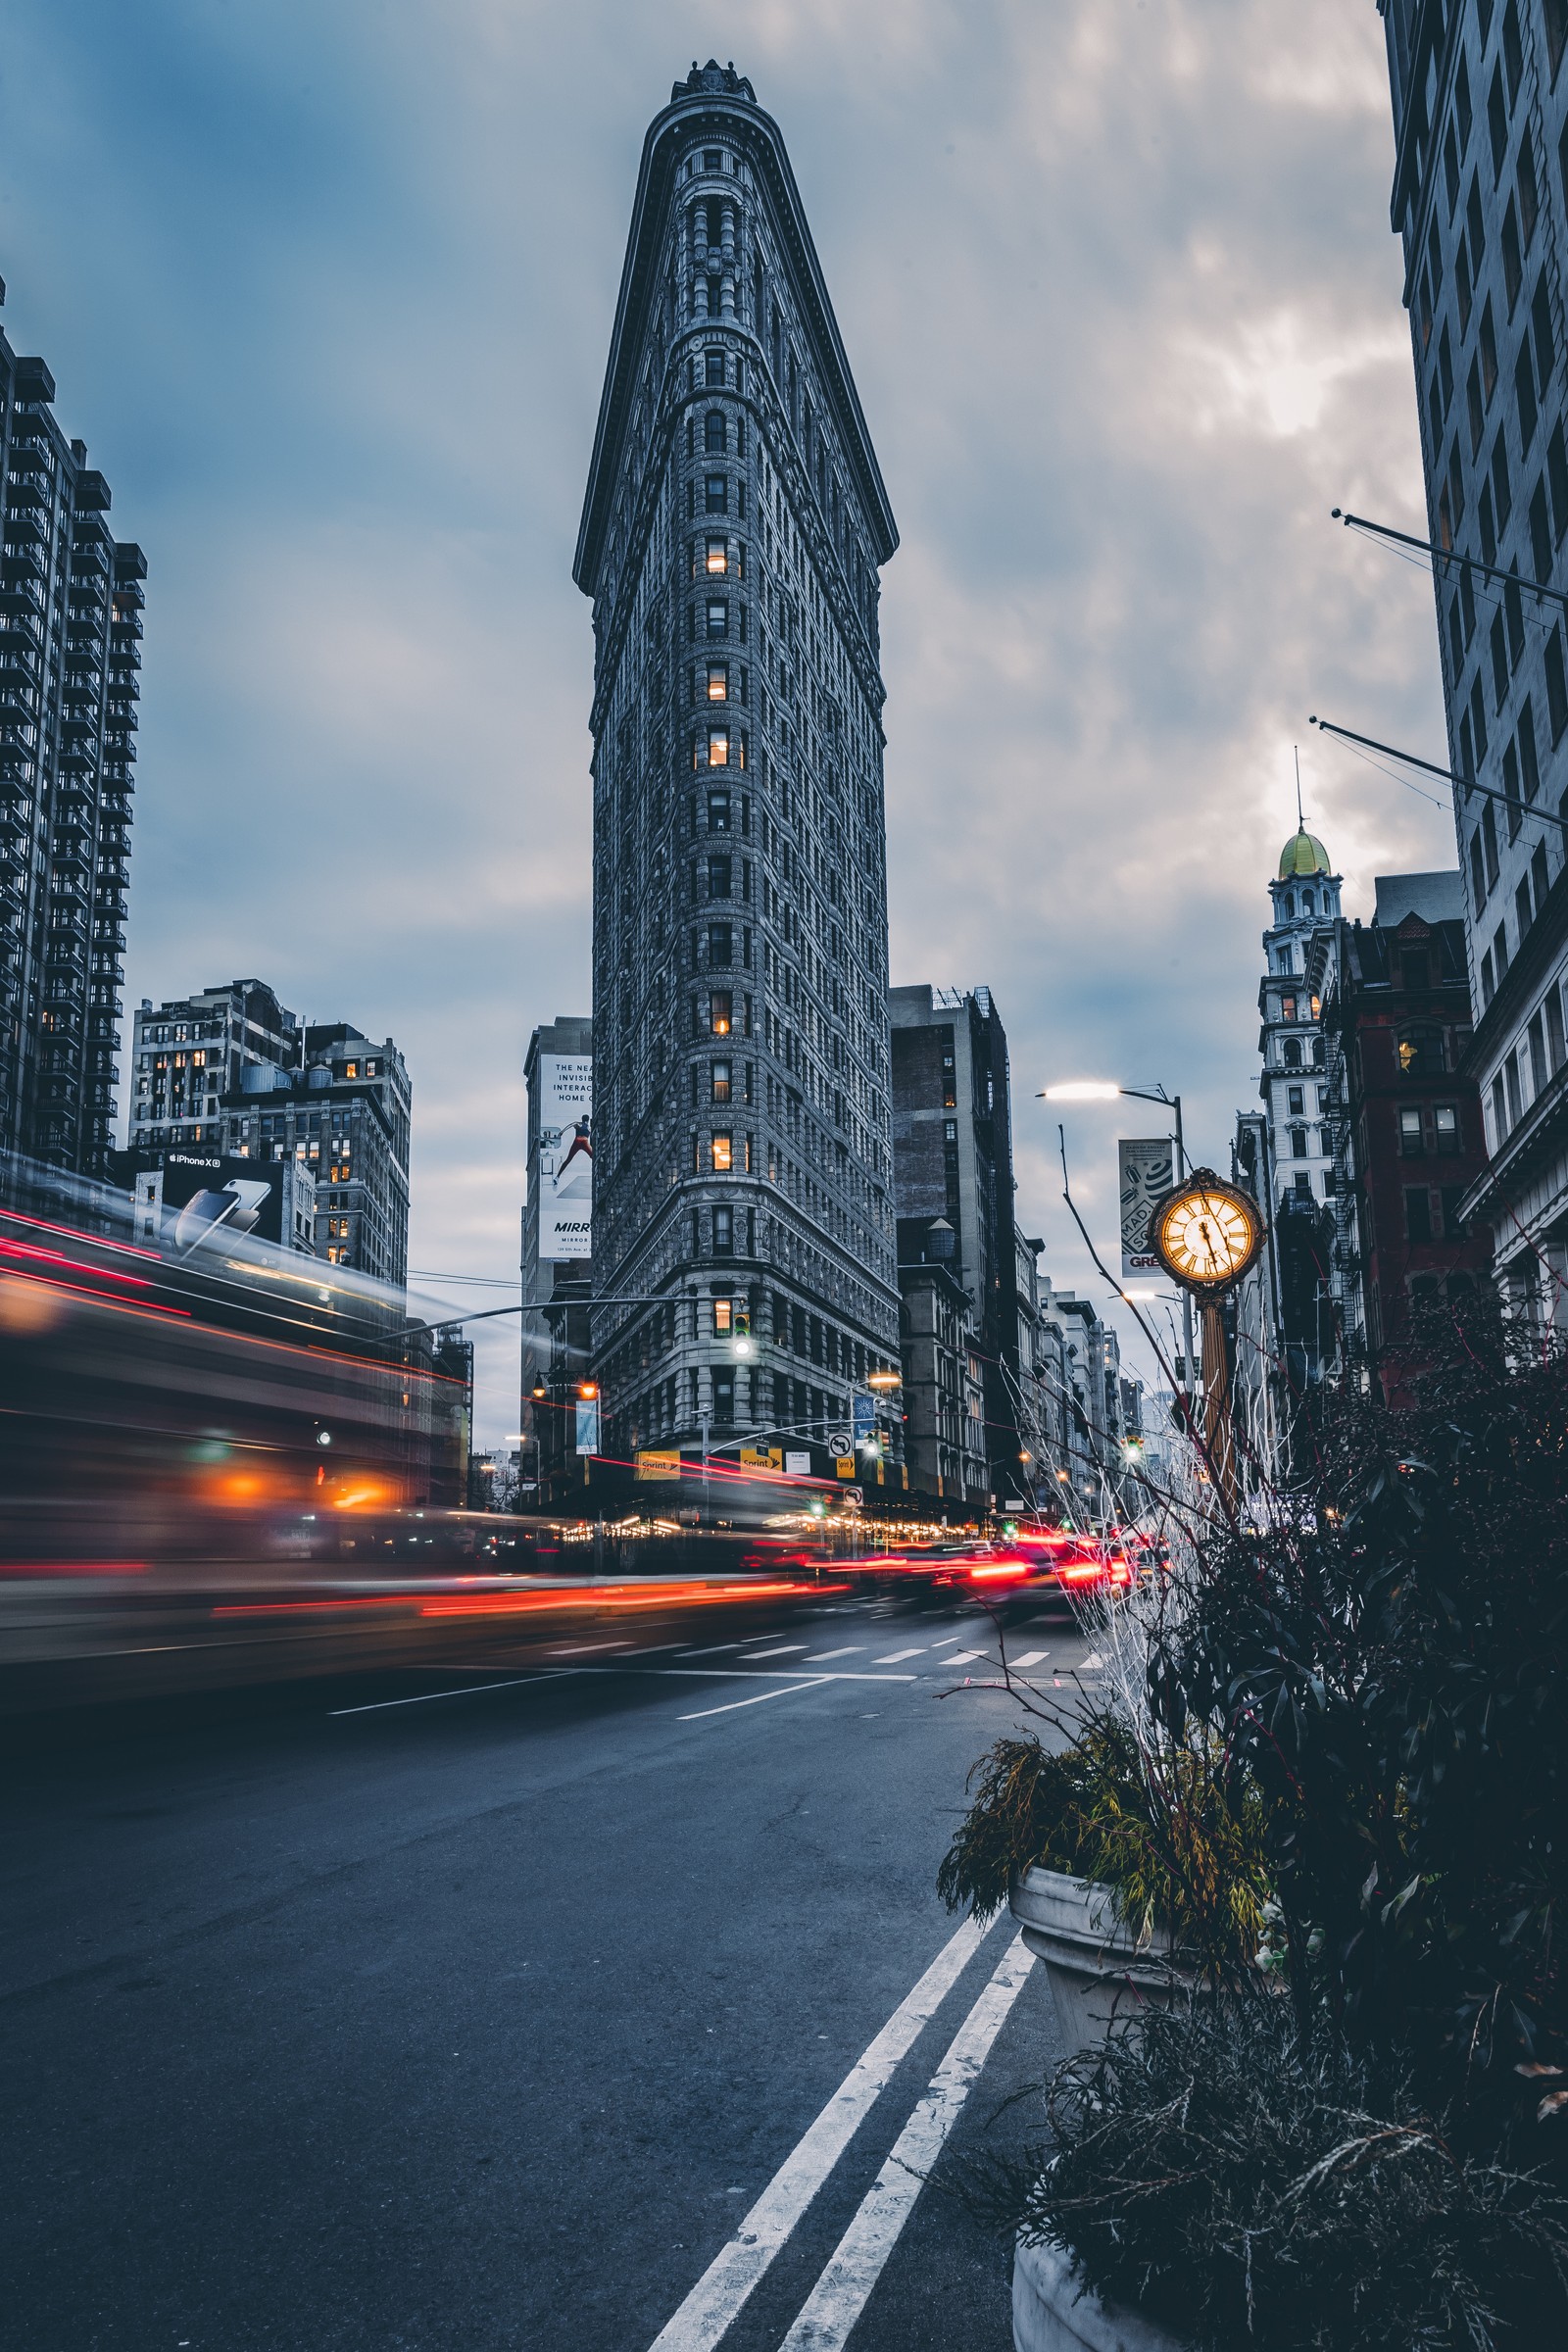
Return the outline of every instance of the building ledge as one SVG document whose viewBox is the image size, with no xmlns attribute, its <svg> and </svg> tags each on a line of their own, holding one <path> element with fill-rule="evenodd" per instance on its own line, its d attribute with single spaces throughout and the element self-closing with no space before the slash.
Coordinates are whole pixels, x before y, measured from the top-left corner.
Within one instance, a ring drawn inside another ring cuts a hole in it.
<svg viewBox="0 0 1568 2352">
<path fill-rule="evenodd" d="M 1568 1065 L 1563 1065 L 1541 1093 L 1501 1148 L 1463 1196 L 1459 1214 L 1467 1221 L 1479 1216 L 1493 1226 L 1497 1256 L 1502 1256 L 1512 1236 L 1496 1231 L 1495 1205 L 1532 1174 L 1552 1152 L 1568 1146 Z"/>
</svg>

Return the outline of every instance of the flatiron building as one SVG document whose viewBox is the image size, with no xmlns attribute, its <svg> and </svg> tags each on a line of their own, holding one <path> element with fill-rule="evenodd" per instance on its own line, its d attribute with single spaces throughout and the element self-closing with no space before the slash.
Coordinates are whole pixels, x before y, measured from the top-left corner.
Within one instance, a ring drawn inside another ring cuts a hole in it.
<svg viewBox="0 0 1568 2352">
<path fill-rule="evenodd" d="M 624 1458 L 646 1447 L 819 1447 L 850 1427 L 851 1399 L 874 1369 L 898 1364 L 899 1321 L 892 1183 L 879 570 L 897 548 L 896 526 L 782 137 L 745 78 L 711 61 L 675 87 L 645 142 L 574 567 L 594 614 L 594 1298 L 593 1335 L 608 1451 Z"/>
</svg>

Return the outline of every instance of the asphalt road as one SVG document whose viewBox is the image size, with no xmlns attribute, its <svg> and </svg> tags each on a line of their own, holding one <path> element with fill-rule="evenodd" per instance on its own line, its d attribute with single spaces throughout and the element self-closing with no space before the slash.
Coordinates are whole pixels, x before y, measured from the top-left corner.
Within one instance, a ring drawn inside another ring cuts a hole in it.
<svg viewBox="0 0 1568 2352">
<path fill-rule="evenodd" d="M 971 1761 L 1019 1709 L 987 1680 L 996 1640 L 985 1620 L 854 1600 L 717 1647 L 721 1629 L 643 1624 L 619 1646 L 477 1653 L 469 1667 L 337 1681 L 28 1727 L 6 1763 L 3 1977 L 7 2126 L 0 2154 L 0 2311 L 17 2352 L 373 2352 L 571 2347 L 571 2352 L 647 2352 L 685 2305 L 661 2351 L 801 2352 L 849 2340 L 854 2352 L 1002 2352 L 1010 2342 L 1007 2254 L 945 2188 L 966 2150 L 1015 2143 L 1038 2127 L 1034 2101 L 991 2122 L 1001 2101 L 1050 2071 L 1056 2026 L 1042 1972 L 1022 1969 L 1004 1917 L 964 1960 L 903 2054 L 877 2062 L 837 2161 L 816 2120 L 956 1931 L 932 1888 Z M 1009 1634 L 1009 1653 L 1047 1687 L 1084 1659 L 1083 1640 L 1059 1621 Z M 781 2243 L 742 2302 L 722 2251 L 760 2198 Z M 957 2119 L 900 2232 L 896 2223 L 955 2108 Z M 768 2185 L 804 2140 L 794 2199 Z M 687 2300 L 696 2288 L 717 2314 L 704 2333 Z M 985 2061 L 966 2097 L 964 2051 Z"/>
</svg>

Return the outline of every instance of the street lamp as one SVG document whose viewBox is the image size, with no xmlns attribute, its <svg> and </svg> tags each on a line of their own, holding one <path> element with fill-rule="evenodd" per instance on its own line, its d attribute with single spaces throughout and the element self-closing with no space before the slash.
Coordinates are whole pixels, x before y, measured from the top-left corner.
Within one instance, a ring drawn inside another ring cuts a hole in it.
<svg viewBox="0 0 1568 2352">
<path fill-rule="evenodd" d="M 1184 1181 L 1188 1172 L 1185 1154 L 1181 1096 L 1169 1094 L 1161 1084 L 1151 1090 L 1132 1089 L 1112 1082 L 1085 1080 L 1059 1083 L 1040 1091 L 1038 1099 L 1061 1102 L 1110 1102 L 1122 1097 L 1160 1103 L 1174 1112 L 1177 1182 Z M 1182 1292 L 1185 1391 L 1190 1392 L 1194 1385 L 1194 1346 L 1191 1298 L 1184 1286 Z"/>
</svg>

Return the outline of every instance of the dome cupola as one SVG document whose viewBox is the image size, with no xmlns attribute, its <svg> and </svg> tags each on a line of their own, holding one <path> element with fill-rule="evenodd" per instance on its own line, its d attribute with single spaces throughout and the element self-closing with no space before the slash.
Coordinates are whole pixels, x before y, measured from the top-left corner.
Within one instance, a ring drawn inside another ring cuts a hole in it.
<svg viewBox="0 0 1568 2352">
<path fill-rule="evenodd" d="M 1280 857 L 1278 875 L 1280 882 L 1331 873 L 1331 863 L 1324 845 L 1302 827 L 1285 846 Z"/>
</svg>

